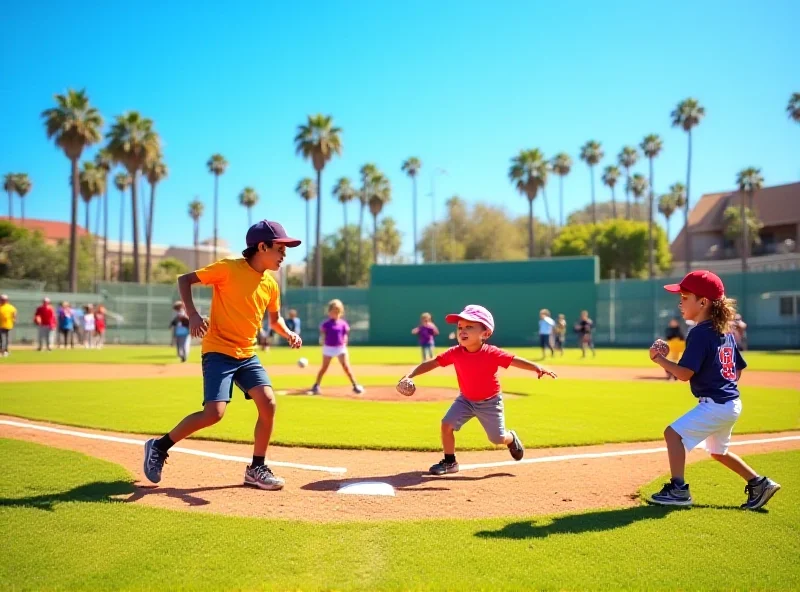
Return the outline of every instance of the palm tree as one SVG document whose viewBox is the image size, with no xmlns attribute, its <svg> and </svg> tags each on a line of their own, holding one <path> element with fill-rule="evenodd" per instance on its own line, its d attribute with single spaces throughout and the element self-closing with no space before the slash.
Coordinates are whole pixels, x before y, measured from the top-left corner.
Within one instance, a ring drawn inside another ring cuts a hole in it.
<svg viewBox="0 0 800 592">
<path fill-rule="evenodd" d="M 17 189 L 18 174 L 14 173 L 7 173 L 4 177 L 4 181 L 3 190 L 7 192 L 8 198 L 8 202 L 9 220 L 13 220 L 13 199 Z"/>
<path fill-rule="evenodd" d="M 211 156 L 207 162 L 207 167 L 210 173 L 214 175 L 214 214 L 213 225 L 214 223 L 213 238 L 214 242 L 213 247 L 213 257 L 215 262 L 217 259 L 218 228 L 218 181 L 220 176 L 225 173 L 228 163 L 223 155 L 216 153 Z"/>
<path fill-rule="evenodd" d="M 118 282 L 121 278 L 123 262 L 124 217 L 125 211 L 125 199 L 124 194 L 127 189 L 133 182 L 132 177 L 127 173 L 121 172 L 114 176 L 114 182 L 115 186 L 120 193 L 120 225 L 119 234 L 118 257 L 118 265 L 117 276 Z"/>
<path fill-rule="evenodd" d="M 559 226 L 563 226 L 563 178 L 570 173 L 572 165 L 572 158 L 567 154 L 563 152 L 556 155 L 551 162 L 552 171 L 559 176 Z"/>
<path fill-rule="evenodd" d="M 620 171 L 618 167 L 614 165 L 609 165 L 605 167 L 602 176 L 602 182 L 611 189 L 612 211 L 612 217 L 616 219 L 617 215 L 615 193 L 615 186 L 617 183 L 620 175 Z"/>
<path fill-rule="evenodd" d="M 16 181 L 16 194 L 20 197 L 21 215 L 21 220 L 23 227 L 25 220 L 25 198 L 32 188 L 32 182 L 27 173 L 18 173 Z"/>
<path fill-rule="evenodd" d="M 358 234 L 357 260 L 360 269 L 362 258 L 362 243 L 364 211 L 368 207 L 371 180 L 378 172 L 377 166 L 373 163 L 367 163 L 361 167 L 360 174 L 362 186 L 358 194 L 360 205 L 359 213 Z"/>
<path fill-rule="evenodd" d="M 337 182 L 333 191 L 333 196 L 343 205 L 344 223 L 345 257 L 345 286 L 349 286 L 350 253 L 348 241 L 349 234 L 347 230 L 348 226 L 347 217 L 347 204 L 356 197 L 357 192 L 353 186 L 350 179 L 346 177 L 342 177 Z"/>
<path fill-rule="evenodd" d="M 87 234 L 91 236 L 90 227 L 90 209 L 91 201 L 96 197 L 102 195 L 105 190 L 103 172 L 97 168 L 93 161 L 84 161 L 82 170 L 79 174 L 79 189 L 81 197 L 86 205 L 85 220 L 85 226 Z"/>
<path fill-rule="evenodd" d="M 754 200 L 755 193 L 763 187 L 764 181 L 760 168 L 748 167 L 739 172 L 736 179 L 737 185 L 741 194 L 739 219 L 743 221 L 747 220 L 745 213 L 745 194 L 749 197 L 750 211 L 753 212 Z M 742 250 L 741 254 L 742 260 L 742 265 L 741 269 L 744 274 L 747 270 L 747 257 L 749 249 L 749 244 L 747 235 L 748 223 L 742 223 Z"/>
<path fill-rule="evenodd" d="M 245 187 L 239 196 L 239 201 L 242 206 L 246 207 L 248 216 L 248 225 L 252 227 L 252 208 L 259 202 L 259 195 L 253 187 Z"/>
<path fill-rule="evenodd" d="M 634 199 L 638 202 L 648 191 L 648 182 L 646 177 L 640 173 L 636 173 L 630 177 L 627 183 L 627 190 L 633 194 Z"/>
<path fill-rule="evenodd" d="M 71 164 L 71 175 L 72 183 L 69 264 L 69 291 L 77 292 L 78 275 L 77 262 L 77 225 L 79 190 L 79 179 L 78 162 L 85 148 L 100 141 L 103 120 L 99 112 L 91 106 L 85 90 L 77 91 L 69 89 L 65 95 L 55 94 L 56 107 L 45 110 L 42 114 L 45 124 L 47 137 L 54 140 L 55 144 L 64 151 Z"/>
<path fill-rule="evenodd" d="M 317 174 L 316 185 L 320 192 L 322 189 L 321 174 L 327 162 L 335 155 L 341 154 L 342 145 L 341 138 L 341 129 L 333 125 L 332 116 L 318 115 L 309 116 L 306 124 L 298 126 L 298 130 L 295 140 L 296 152 L 311 162 Z M 317 201 L 315 251 L 316 287 L 322 287 L 321 225 L 321 198 Z"/>
<path fill-rule="evenodd" d="M 199 222 L 204 212 L 204 204 L 196 198 L 189 205 L 189 215 L 192 219 L 194 223 L 193 241 L 195 254 L 195 269 L 200 269 L 199 252 Z"/>
<path fill-rule="evenodd" d="M 670 192 L 661 196 L 658 203 L 658 210 L 664 217 L 666 221 L 667 235 L 669 238 L 670 230 L 670 218 L 678 207 L 675 193 Z"/>
<path fill-rule="evenodd" d="M 598 141 L 590 140 L 581 148 L 580 157 L 590 167 L 591 189 L 592 213 L 593 224 L 597 224 L 596 213 L 596 207 L 594 181 L 594 166 L 600 162 L 604 156 L 604 153 L 601 145 Z"/>
<path fill-rule="evenodd" d="M 121 164 L 130 174 L 132 181 L 131 186 L 133 249 L 133 282 L 141 282 L 141 263 L 139 255 L 139 230 L 138 175 L 148 161 L 155 159 L 160 150 L 160 140 L 153 127 L 153 123 L 151 119 L 143 117 L 136 111 L 131 111 L 116 117 L 116 121 L 106 136 L 109 141 L 108 150 L 114 161 Z"/>
<path fill-rule="evenodd" d="M 695 98 L 687 98 L 679 103 L 676 108 L 671 114 L 673 127 L 680 127 L 687 133 L 688 139 L 687 169 L 686 188 L 686 196 L 684 212 L 685 254 L 685 269 L 687 273 L 690 271 L 692 254 L 691 247 L 691 235 L 688 223 L 688 218 L 690 206 L 691 155 L 692 153 L 692 129 L 698 125 L 703 119 L 705 115 L 705 110 Z"/>
<path fill-rule="evenodd" d="M 618 155 L 618 164 L 625 169 L 626 177 L 625 191 L 626 195 L 626 219 L 631 219 L 631 207 L 629 186 L 630 184 L 630 169 L 638 162 L 639 154 L 636 147 L 632 146 L 625 146 Z"/>
<path fill-rule="evenodd" d="M 415 157 L 411 157 L 402 163 L 401 170 L 404 172 L 412 179 L 413 190 L 412 205 L 413 226 L 414 256 L 414 263 L 418 264 L 417 231 L 417 176 L 422 164 L 419 158 Z"/>
<path fill-rule="evenodd" d="M 152 243 L 156 186 L 164 179 L 168 176 L 169 172 L 167 165 L 163 162 L 163 155 L 159 152 L 146 162 L 144 168 L 144 172 L 151 189 L 150 202 L 147 210 L 145 235 L 146 243 L 145 280 L 148 285 L 151 280 L 152 258 Z"/>
<path fill-rule="evenodd" d="M 307 286 L 310 277 L 311 263 L 309 254 L 310 244 L 310 240 L 309 236 L 310 230 L 310 201 L 316 198 L 318 194 L 317 187 L 313 180 L 309 178 L 304 178 L 298 184 L 295 190 L 306 203 L 306 267 L 304 277 L 304 287 Z"/>
<path fill-rule="evenodd" d="M 796 92 L 792 94 L 787 105 L 787 112 L 790 118 L 796 122 L 800 123 L 800 92 Z"/>
<path fill-rule="evenodd" d="M 653 279 L 654 273 L 653 227 L 654 219 L 654 204 L 655 200 L 654 187 L 654 182 L 653 161 L 661 152 L 663 145 L 661 138 L 656 134 L 648 134 L 643 140 L 640 147 L 649 161 L 649 188 L 648 211 L 648 242 L 649 264 L 649 278 Z"/>
<path fill-rule="evenodd" d="M 684 184 L 680 182 L 677 182 L 669 187 L 669 193 L 673 198 L 675 206 L 675 210 L 678 211 L 682 210 L 685 206 L 686 202 L 686 189 Z"/>
<path fill-rule="evenodd" d="M 511 159 L 511 164 L 508 174 L 509 178 L 521 195 L 525 196 L 529 202 L 528 227 L 528 240 L 529 244 L 528 255 L 531 260 L 535 255 L 535 238 L 533 204 L 539 190 L 546 181 L 546 161 L 542 153 L 538 148 L 528 150 L 521 150 L 519 154 Z"/>
<path fill-rule="evenodd" d="M 103 198 L 103 223 L 104 227 L 103 234 L 103 277 L 104 281 L 108 281 L 108 264 L 107 260 L 108 256 L 108 204 L 109 206 L 108 191 L 109 186 L 108 177 L 113 166 L 113 160 L 107 148 L 101 148 L 95 156 L 95 165 L 104 173 L 105 192 Z"/>
<path fill-rule="evenodd" d="M 368 205 L 370 212 L 373 217 L 373 249 L 374 263 L 378 264 L 378 236 L 377 219 L 385 205 L 391 201 L 391 185 L 388 179 L 382 173 L 378 172 L 372 178 L 370 183 L 371 189 L 369 195 L 369 201 Z"/>
</svg>

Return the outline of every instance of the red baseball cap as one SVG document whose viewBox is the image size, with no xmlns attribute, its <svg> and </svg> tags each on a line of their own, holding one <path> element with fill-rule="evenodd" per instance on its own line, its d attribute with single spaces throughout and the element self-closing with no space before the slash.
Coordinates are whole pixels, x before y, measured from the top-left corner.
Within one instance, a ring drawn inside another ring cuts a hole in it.
<svg viewBox="0 0 800 592">
<path fill-rule="evenodd" d="M 492 314 L 485 307 L 478 305 L 467 305 L 461 313 L 448 314 L 445 318 L 446 323 L 451 324 L 457 324 L 459 319 L 467 321 L 477 322 L 482 324 L 493 334 L 495 326 Z"/>
<path fill-rule="evenodd" d="M 685 276 L 679 284 L 669 284 L 664 286 L 665 290 L 675 293 L 682 292 L 691 293 L 712 300 L 718 300 L 723 298 L 725 293 L 723 282 L 716 274 L 707 270 L 697 270 L 691 272 Z"/>
</svg>

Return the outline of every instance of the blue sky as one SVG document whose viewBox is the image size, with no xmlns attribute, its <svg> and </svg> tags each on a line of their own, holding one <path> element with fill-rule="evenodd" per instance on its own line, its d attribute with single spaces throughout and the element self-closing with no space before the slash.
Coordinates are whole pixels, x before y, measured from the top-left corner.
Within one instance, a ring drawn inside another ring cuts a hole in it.
<svg viewBox="0 0 800 592">
<path fill-rule="evenodd" d="M 589 201 L 589 172 L 577 158 L 579 147 L 590 138 L 602 141 L 610 165 L 623 144 L 638 144 L 646 133 L 660 133 L 665 147 L 655 166 L 656 192 L 685 177 L 686 135 L 670 126 L 669 114 L 679 100 L 695 95 L 707 109 L 707 117 L 694 135 L 692 195 L 731 188 L 739 168 L 760 165 L 768 185 L 795 182 L 800 175 L 800 126 L 789 121 L 784 110 L 790 94 L 799 91 L 800 3 L 791 1 L 623 2 L 464 1 L 344 2 L 220 2 L 55 3 L 14 2 L 5 7 L 0 47 L 0 172 L 25 171 L 35 183 L 27 204 L 27 216 L 68 220 L 68 161 L 45 137 L 39 113 L 52 104 L 52 94 L 83 86 L 106 119 L 131 109 L 155 120 L 171 175 L 158 189 L 155 243 L 189 245 L 192 235 L 186 206 L 196 195 L 208 205 L 200 234 L 210 236 L 213 181 L 204 164 L 213 152 L 225 154 L 231 165 L 220 181 L 220 231 L 235 250 L 241 247 L 248 220 L 236 197 L 244 186 L 253 185 L 262 197 L 255 216 L 279 220 L 294 234 L 304 236 L 304 208 L 293 187 L 313 170 L 294 153 L 295 129 L 310 112 L 332 114 L 343 131 L 344 154 L 330 163 L 323 174 L 323 232 L 331 232 L 342 223 L 341 208 L 330 195 L 334 181 L 343 175 L 357 179 L 359 166 L 372 160 L 388 174 L 393 186 L 393 202 L 385 209 L 405 231 L 403 251 L 411 252 L 411 184 L 399 168 L 408 155 L 422 158 L 420 226 L 431 221 L 430 173 L 438 166 L 449 172 L 437 180 L 438 212 L 449 195 L 506 205 L 511 212 L 525 213 L 526 205 L 507 180 L 508 160 L 522 148 L 539 147 L 549 156 L 565 150 L 577 161 L 564 186 L 567 212 Z M 111 228 L 117 228 L 118 194 L 111 192 Z M 598 172 L 598 198 L 606 198 Z"/>
</svg>

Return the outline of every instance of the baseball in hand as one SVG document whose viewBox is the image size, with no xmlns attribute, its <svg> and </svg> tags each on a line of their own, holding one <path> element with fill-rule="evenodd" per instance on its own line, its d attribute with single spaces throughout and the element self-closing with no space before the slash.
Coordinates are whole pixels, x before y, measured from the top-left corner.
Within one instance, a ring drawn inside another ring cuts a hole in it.
<svg viewBox="0 0 800 592">
<path fill-rule="evenodd" d="M 408 378 L 403 378 L 397 385 L 396 389 L 398 393 L 402 395 L 407 397 L 412 396 L 415 392 L 416 388 L 414 383 L 412 379 Z"/>
<path fill-rule="evenodd" d="M 665 341 L 661 339 L 657 339 L 653 344 L 650 349 L 651 358 L 653 358 L 657 355 L 667 356 L 669 352 L 669 345 Z"/>
</svg>

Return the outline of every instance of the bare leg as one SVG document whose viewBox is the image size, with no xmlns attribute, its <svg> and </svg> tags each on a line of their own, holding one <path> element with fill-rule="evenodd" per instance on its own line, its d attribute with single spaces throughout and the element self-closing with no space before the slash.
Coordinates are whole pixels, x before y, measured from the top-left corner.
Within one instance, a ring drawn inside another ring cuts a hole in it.
<svg viewBox="0 0 800 592">
<path fill-rule="evenodd" d="M 710 454 L 714 459 L 735 472 L 745 480 L 749 481 L 759 476 L 754 470 L 737 455 L 728 451 L 725 454 Z"/>
<path fill-rule="evenodd" d="M 323 356 L 323 360 L 322 365 L 320 369 L 316 378 L 315 384 L 320 386 L 322 378 L 327 371 L 330 364 L 332 358 L 328 356 Z"/>
<path fill-rule="evenodd" d="M 667 427 L 664 432 L 664 435 L 668 450 L 668 454 L 671 476 L 678 479 L 684 479 L 686 455 L 686 452 L 680 435 L 672 427 Z"/>
<path fill-rule="evenodd" d="M 444 453 L 454 455 L 455 453 L 455 436 L 453 427 L 449 423 L 442 422 L 441 427 L 441 436 Z"/>
<path fill-rule="evenodd" d="M 349 363 L 349 357 L 346 352 L 339 355 L 338 359 L 343 369 L 350 380 L 351 384 L 356 385 L 356 380 L 352 372 L 351 367 Z"/>
<path fill-rule="evenodd" d="M 258 410 L 258 418 L 255 425 L 254 432 L 254 443 L 253 456 L 266 456 L 267 451 L 273 429 L 275 415 L 277 406 L 275 396 L 272 388 L 268 386 L 258 386 L 248 391 L 248 395 L 252 398 Z"/>
<path fill-rule="evenodd" d="M 189 415 L 182 420 L 175 428 L 169 432 L 169 436 L 172 442 L 176 443 L 183 439 L 200 430 L 211 426 L 219 422 L 224 415 L 227 404 L 227 402 L 210 402 L 205 404 L 203 410 Z"/>
</svg>

